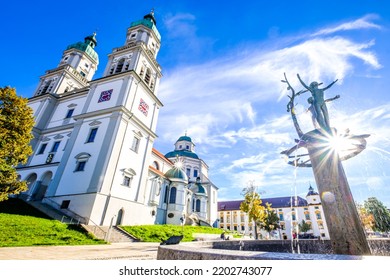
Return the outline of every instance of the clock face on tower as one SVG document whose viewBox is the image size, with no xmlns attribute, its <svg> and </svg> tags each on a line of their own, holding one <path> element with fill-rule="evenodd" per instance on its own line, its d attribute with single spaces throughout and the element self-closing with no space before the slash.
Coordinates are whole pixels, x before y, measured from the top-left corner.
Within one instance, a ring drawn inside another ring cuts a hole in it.
<svg viewBox="0 0 390 280">
<path fill-rule="evenodd" d="M 110 100 L 112 92 L 113 92 L 113 89 L 109 89 L 111 90 L 102 91 L 99 98 L 98 103 L 108 101 Z"/>
</svg>

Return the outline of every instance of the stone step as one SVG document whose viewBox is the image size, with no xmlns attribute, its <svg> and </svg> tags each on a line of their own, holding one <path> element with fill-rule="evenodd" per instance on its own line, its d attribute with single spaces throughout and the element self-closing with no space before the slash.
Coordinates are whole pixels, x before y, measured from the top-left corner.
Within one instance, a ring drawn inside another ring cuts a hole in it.
<svg viewBox="0 0 390 280">
<path fill-rule="evenodd" d="M 108 226 L 98 226 L 100 227 L 89 225 L 84 225 L 82 226 L 97 237 L 95 238 L 106 240 L 111 243 L 130 242 L 136 242 L 140 240 L 138 240 L 116 226 L 112 227 L 110 231 Z"/>
</svg>

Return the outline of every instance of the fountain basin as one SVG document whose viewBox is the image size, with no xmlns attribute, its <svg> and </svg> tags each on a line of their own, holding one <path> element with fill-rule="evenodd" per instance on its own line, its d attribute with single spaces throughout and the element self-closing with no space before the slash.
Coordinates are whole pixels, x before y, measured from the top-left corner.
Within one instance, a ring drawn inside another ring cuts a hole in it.
<svg viewBox="0 0 390 280">
<path fill-rule="evenodd" d="M 299 240 L 299 254 L 294 252 L 298 247 L 291 244 L 291 241 L 279 240 L 244 240 L 243 243 L 239 241 L 209 241 L 182 243 L 175 245 L 167 245 L 158 247 L 157 260 L 348 260 L 381 259 L 385 258 L 390 260 L 390 239 L 368 240 L 372 251 L 372 256 L 340 255 L 332 254 L 331 241 L 327 240 Z"/>
</svg>

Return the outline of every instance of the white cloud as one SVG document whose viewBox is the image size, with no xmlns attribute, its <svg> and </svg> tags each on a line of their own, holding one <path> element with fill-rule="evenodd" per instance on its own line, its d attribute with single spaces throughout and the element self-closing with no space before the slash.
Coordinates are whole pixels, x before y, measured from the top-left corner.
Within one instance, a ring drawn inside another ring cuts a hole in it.
<svg viewBox="0 0 390 280">
<path fill-rule="evenodd" d="M 294 46 L 265 53 L 253 50 L 252 55 L 239 57 L 235 54 L 230 57 L 221 58 L 198 65 L 194 65 L 175 69 L 165 75 L 161 83 L 159 93 L 166 106 L 160 115 L 166 122 L 167 126 L 160 129 L 177 135 L 195 125 L 203 127 L 194 136 L 206 142 L 211 130 L 223 133 L 226 127 L 236 124 L 256 124 L 256 118 L 264 108 L 254 104 L 268 100 L 278 100 L 286 94 L 285 85 L 280 82 L 284 72 L 288 73 L 292 84 L 299 86 L 295 75 L 300 72 L 305 80 L 331 81 L 336 78 L 341 80 L 354 68 L 350 58 L 357 58 L 374 68 L 381 67 L 376 57 L 369 49 L 374 42 L 362 43 L 355 43 L 346 39 L 337 37 L 328 39 L 313 39 Z M 177 125 L 172 129 L 172 123 Z"/>
<path fill-rule="evenodd" d="M 340 24 L 340 25 L 332 27 L 324 28 L 316 32 L 311 36 L 314 36 L 332 34 L 341 31 L 353 30 L 368 29 L 381 29 L 381 26 L 371 22 L 370 20 L 377 18 L 377 16 L 372 14 L 370 14 L 356 20 Z"/>
</svg>

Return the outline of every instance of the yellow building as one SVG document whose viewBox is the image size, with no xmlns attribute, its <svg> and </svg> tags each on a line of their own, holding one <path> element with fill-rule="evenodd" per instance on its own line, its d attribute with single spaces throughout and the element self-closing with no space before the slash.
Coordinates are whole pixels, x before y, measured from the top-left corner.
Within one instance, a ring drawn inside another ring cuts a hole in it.
<svg viewBox="0 0 390 280">
<path fill-rule="evenodd" d="M 314 238 L 329 239 L 329 235 L 323 211 L 319 194 L 310 186 L 306 199 L 298 196 L 293 196 L 270 198 L 262 198 L 262 205 L 269 203 L 278 216 L 280 228 L 269 234 L 263 230 L 258 229 L 260 238 L 282 239 L 284 235 L 290 240 L 295 231 L 300 238 Z M 222 201 L 218 202 L 218 207 L 219 227 L 228 231 L 234 231 L 248 237 L 255 236 L 255 231 L 254 222 L 249 222 L 248 215 L 240 210 L 240 205 L 243 200 L 236 200 L 232 201 Z M 299 232 L 299 224 L 302 224 L 302 220 L 311 225 L 311 229 L 305 233 Z"/>
</svg>

